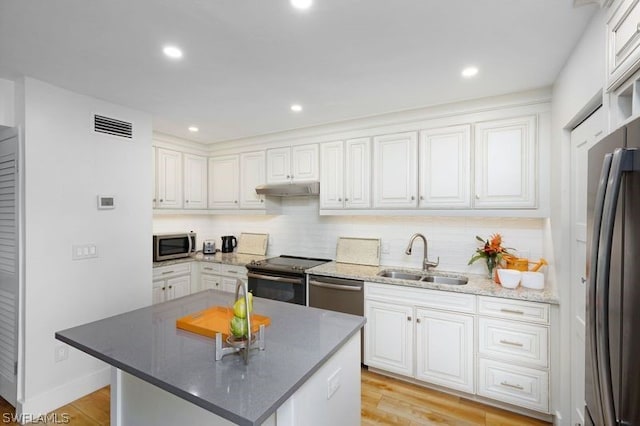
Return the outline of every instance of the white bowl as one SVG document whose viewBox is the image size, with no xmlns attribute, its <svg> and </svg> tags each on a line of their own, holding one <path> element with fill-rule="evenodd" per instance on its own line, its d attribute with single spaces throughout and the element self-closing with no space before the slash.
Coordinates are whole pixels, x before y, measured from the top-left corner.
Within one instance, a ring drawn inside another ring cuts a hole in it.
<svg viewBox="0 0 640 426">
<path fill-rule="evenodd" d="M 498 275 L 501 285 L 505 288 L 516 288 L 519 284 L 522 276 L 522 272 L 517 270 L 509 269 L 503 269 L 501 268 L 497 270 Z"/>
<path fill-rule="evenodd" d="M 522 272 L 522 285 L 527 288 L 540 290 L 544 288 L 544 274 L 540 272 Z"/>
</svg>

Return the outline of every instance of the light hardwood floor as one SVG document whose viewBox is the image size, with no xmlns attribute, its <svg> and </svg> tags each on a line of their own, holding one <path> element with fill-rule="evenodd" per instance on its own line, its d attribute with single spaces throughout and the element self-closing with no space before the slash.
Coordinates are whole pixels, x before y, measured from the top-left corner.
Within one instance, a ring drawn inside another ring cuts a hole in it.
<svg viewBox="0 0 640 426">
<path fill-rule="evenodd" d="M 482 404 L 387 377 L 362 369 L 362 425 L 449 425 L 536 426 L 549 425 L 538 420 L 518 415 Z M 100 426 L 109 425 L 110 395 L 108 386 L 56 410 L 60 420 L 64 414 L 70 418 L 68 424 L 75 426 Z M 18 423 L 4 423 L 5 413 L 13 414 L 13 407 L 0 398 L 0 424 L 14 425 Z"/>
</svg>

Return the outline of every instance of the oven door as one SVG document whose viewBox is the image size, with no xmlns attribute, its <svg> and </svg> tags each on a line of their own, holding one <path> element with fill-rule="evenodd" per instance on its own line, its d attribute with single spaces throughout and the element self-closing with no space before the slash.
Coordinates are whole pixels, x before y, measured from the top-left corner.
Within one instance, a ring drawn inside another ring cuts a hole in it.
<svg viewBox="0 0 640 426">
<path fill-rule="evenodd" d="M 305 276 L 278 274 L 268 272 L 256 271 L 249 271 L 247 275 L 248 277 L 248 286 L 249 290 L 255 296 L 302 305 L 306 305 L 306 284 Z"/>
</svg>

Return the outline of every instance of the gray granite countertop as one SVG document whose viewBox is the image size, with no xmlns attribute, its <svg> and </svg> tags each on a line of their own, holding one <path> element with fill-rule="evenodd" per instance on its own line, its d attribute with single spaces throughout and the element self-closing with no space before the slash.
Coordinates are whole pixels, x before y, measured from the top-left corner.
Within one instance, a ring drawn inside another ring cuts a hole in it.
<svg viewBox="0 0 640 426">
<path fill-rule="evenodd" d="M 218 252 L 214 255 L 205 255 L 199 251 L 198 252 L 188 257 L 177 259 L 162 261 L 153 263 L 153 267 L 157 267 L 166 266 L 193 261 L 217 263 L 240 266 L 244 266 L 254 260 L 262 260 L 266 259 L 266 256 L 232 253 L 224 253 Z"/>
<path fill-rule="evenodd" d="M 175 328 L 176 319 L 215 305 L 231 305 L 234 295 L 213 290 L 209 290 L 178 299 L 133 311 L 56 333 L 56 338 L 109 364 L 240 425 L 260 425 L 365 324 L 365 318 L 254 297 L 254 312 L 271 317 L 271 324 L 265 330 L 266 347 L 264 351 L 252 350 L 247 366 L 239 355 L 229 355 L 216 362 L 214 358 L 214 340 Z"/>
<path fill-rule="evenodd" d="M 528 289 L 520 286 L 515 289 L 507 289 L 483 276 L 474 274 L 462 274 L 469 278 L 468 284 L 462 285 L 439 284 L 427 282 L 387 278 L 378 276 L 379 272 L 388 269 L 393 269 L 421 273 L 420 269 L 402 268 L 387 266 L 368 266 L 333 262 L 329 262 L 307 270 L 306 273 L 313 274 L 362 280 L 371 282 L 448 291 L 512 299 L 558 304 L 559 298 L 553 286 L 547 285 L 541 290 Z M 433 270 L 432 272 L 447 274 L 445 271 Z M 451 274 L 461 275 L 456 273 Z"/>
</svg>

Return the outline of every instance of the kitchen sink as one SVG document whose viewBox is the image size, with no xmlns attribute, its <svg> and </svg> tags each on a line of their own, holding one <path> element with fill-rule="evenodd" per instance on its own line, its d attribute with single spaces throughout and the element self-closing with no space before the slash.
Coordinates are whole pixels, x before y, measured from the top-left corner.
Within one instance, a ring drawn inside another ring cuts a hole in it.
<svg viewBox="0 0 640 426">
<path fill-rule="evenodd" d="M 422 274 L 399 270 L 384 270 L 378 273 L 378 276 L 388 278 L 403 280 L 407 280 L 429 282 L 437 284 L 464 285 L 468 283 L 468 278 L 462 275 L 446 274 L 432 274 L 434 273 Z"/>
<path fill-rule="evenodd" d="M 386 271 L 382 271 L 377 275 L 383 277 L 406 280 L 420 280 L 423 275 L 399 271 L 387 270 Z"/>
</svg>

